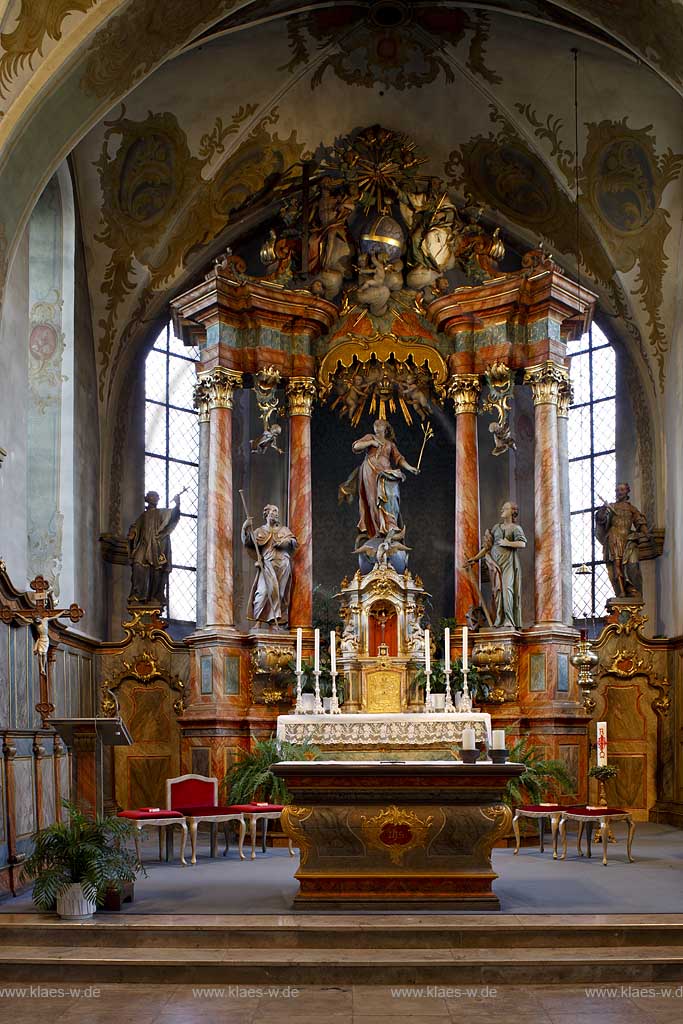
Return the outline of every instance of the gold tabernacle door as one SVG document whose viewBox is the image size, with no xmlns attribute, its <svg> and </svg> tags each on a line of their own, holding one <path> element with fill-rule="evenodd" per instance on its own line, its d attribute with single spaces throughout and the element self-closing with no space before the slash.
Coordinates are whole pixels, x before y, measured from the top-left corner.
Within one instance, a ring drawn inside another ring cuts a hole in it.
<svg viewBox="0 0 683 1024">
<path fill-rule="evenodd" d="M 365 710 L 369 713 L 399 713 L 403 710 L 401 697 L 403 672 L 397 669 L 379 668 L 366 670 L 365 675 L 367 686 L 367 694 Z"/>
</svg>

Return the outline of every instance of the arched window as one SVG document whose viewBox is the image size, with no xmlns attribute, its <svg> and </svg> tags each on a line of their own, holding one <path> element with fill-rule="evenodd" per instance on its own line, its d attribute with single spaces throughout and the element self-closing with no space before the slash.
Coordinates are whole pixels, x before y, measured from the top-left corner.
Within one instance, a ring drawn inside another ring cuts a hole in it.
<svg viewBox="0 0 683 1024">
<path fill-rule="evenodd" d="M 594 535 L 594 514 L 604 501 L 613 502 L 616 482 L 616 365 L 614 349 L 601 329 L 594 323 L 587 334 L 567 347 L 571 362 L 570 373 L 575 397 L 569 415 L 568 435 L 572 558 L 573 568 L 573 614 L 578 623 L 588 625 L 605 616 L 605 605 L 612 592 L 603 557 L 602 547 Z"/>
<path fill-rule="evenodd" d="M 173 566 L 169 581 L 168 617 L 174 621 L 194 622 L 196 618 L 196 588 L 199 431 L 197 415 L 193 408 L 193 386 L 196 380 L 194 365 L 197 356 L 196 349 L 187 347 L 173 335 L 168 324 L 157 338 L 146 359 L 145 373 L 145 490 L 159 492 L 161 505 L 168 507 L 176 494 L 187 488 L 181 499 L 181 518 L 171 538 Z"/>
</svg>

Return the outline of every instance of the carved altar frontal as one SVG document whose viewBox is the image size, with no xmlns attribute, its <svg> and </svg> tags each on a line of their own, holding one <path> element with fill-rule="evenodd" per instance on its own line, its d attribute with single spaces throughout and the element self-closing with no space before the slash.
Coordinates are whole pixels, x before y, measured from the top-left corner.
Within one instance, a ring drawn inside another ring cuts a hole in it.
<svg viewBox="0 0 683 1024">
<path fill-rule="evenodd" d="M 491 719 L 489 714 L 472 712 L 468 714 L 431 713 L 311 715 L 283 715 L 278 718 L 277 737 L 280 742 L 302 743 L 306 740 L 340 760 L 361 760 L 367 756 L 376 757 L 381 753 L 394 760 L 456 760 L 464 728 L 474 728 L 476 741 L 490 744 L 491 730 Z"/>
<path fill-rule="evenodd" d="M 491 848 L 511 825 L 511 810 L 503 801 L 507 782 L 523 773 L 523 764 L 462 764 L 451 761 L 433 761 L 426 764 L 404 763 L 321 761 L 313 762 L 280 762 L 272 770 L 285 780 L 294 802 L 283 809 L 282 827 L 300 849 L 300 864 L 296 875 L 301 887 L 294 901 L 296 907 L 353 907 L 442 906 L 462 910 L 477 909 L 500 910 L 500 903 L 491 886 L 497 876 L 491 865 Z"/>
</svg>

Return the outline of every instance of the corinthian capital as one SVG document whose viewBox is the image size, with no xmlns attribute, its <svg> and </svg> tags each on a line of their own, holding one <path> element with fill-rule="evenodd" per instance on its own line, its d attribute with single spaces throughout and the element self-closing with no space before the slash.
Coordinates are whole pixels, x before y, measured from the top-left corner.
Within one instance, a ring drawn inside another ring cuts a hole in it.
<svg viewBox="0 0 683 1024">
<path fill-rule="evenodd" d="M 456 416 L 464 413 L 477 414 L 478 399 L 481 388 L 480 380 L 478 374 L 456 374 L 451 377 L 447 387 L 448 396 L 453 400 Z"/>
<path fill-rule="evenodd" d="M 287 385 L 287 393 L 290 416 L 311 416 L 313 403 L 317 395 L 315 380 L 309 377 L 291 377 Z"/>
<path fill-rule="evenodd" d="M 243 377 L 241 373 L 224 367 L 217 367 L 216 369 L 200 375 L 198 386 L 205 385 L 205 390 L 201 391 L 208 405 L 208 410 L 219 408 L 232 409 L 234 390 L 243 386 Z"/>
<path fill-rule="evenodd" d="M 534 405 L 548 404 L 559 405 L 560 390 L 568 381 L 568 372 L 565 367 L 549 360 L 543 363 L 527 368 L 524 377 L 525 383 L 529 384 L 532 390 Z"/>
</svg>

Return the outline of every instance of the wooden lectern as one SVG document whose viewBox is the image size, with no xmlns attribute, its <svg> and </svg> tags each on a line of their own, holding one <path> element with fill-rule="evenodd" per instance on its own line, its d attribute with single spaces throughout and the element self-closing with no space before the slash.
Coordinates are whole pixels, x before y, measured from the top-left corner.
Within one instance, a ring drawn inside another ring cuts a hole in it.
<svg viewBox="0 0 683 1024">
<path fill-rule="evenodd" d="M 55 729 L 72 753 L 72 801 L 85 813 L 102 815 L 104 802 L 103 769 L 103 746 L 131 745 L 133 740 L 126 726 L 120 718 L 101 718 L 85 718 L 51 719 L 49 723 Z"/>
</svg>

